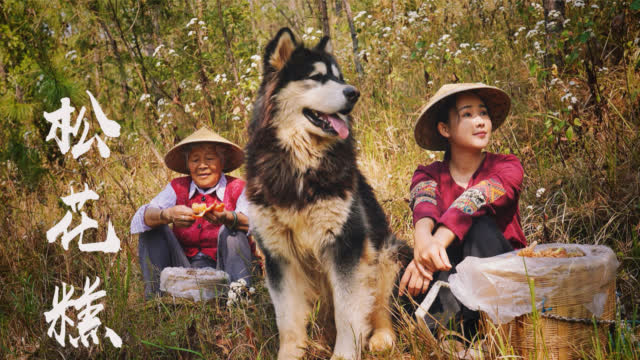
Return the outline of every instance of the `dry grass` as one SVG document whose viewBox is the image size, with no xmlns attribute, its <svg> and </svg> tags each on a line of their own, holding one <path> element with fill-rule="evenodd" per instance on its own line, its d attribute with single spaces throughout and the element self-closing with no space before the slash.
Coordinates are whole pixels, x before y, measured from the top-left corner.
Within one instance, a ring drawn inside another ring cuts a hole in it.
<svg viewBox="0 0 640 360">
<path fill-rule="evenodd" d="M 490 151 L 518 154 L 527 173 L 520 204 L 524 229 L 529 241 L 604 244 L 614 248 L 621 263 L 617 281 L 623 319 L 637 319 L 640 282 L 640 149 L 638 145 L 640 76 L 638 71 L 639 51 L 626 43 L 638 39 L 637 12 L 629 10 L 629 0 L 617 5 L 597 0 L 601 13 L 568 6 L 570 39 L 579 35 L 578 21 L 592 19 L 602 54 L 596 60 L 583 51 L 588 44 L 573 43 L 570 47 L 579 50 L 579 61 L 563 66 L 556 75 L 535 52 L 534 41 L 544 42 L 544 34 L 525 39 L 526 30 L 514 40 L 513 33 L 522 25 L 531 30 L 542 17 L 539 11 L 512 1 L 482 2 L 426 1 L 421 10 L 411 1 L 400 1 L 394 13 L 382 3 L 365 7 L 373 18 L 357 20 L 361 47 L 370 53 L 364 62 L 366 75 L 360 79 L 352 68 L 351 44 L 346 24 L 340 22 L 334 27 L 336 55 L 349 79 L 363 94 L 353 115 L 356 120 L 354 132 L 359 144 L 359 166 L 372 184 L 396 234 L 405 240 L 411 240 L 411 216 L 407 204 L 409 181 L 417 165 L 432 162 L 431 153 L 418 148 L 412 136 L 418 108 L 438 87 L 456 77 L 463 81 L 481 81 L 502 87 L 513 96 L 513 108 L 508 122 L 495 134 Z M 251 302 L 227 307 L 225 299 L 204 304 L 169 301 L 143 302 L 141 277 L 137 261 L 137 239 L 127 233 L 135 209 L 158 193 L 175 174 L 165 169 L 155 153 L 164 154 L 176 140 L 176 132 L 183 135 L 208 122 L 204 116 L 188 116 L 171 104 L 165 112 L 174 114 L 174 122 L 164 127 L 155 121 L 159 110 L 137 105 L 118 118 L 134 119 L 123 131 L 123 135 L 109 143 L 113 155 L 105 161 L 93 150 L 79 162 L 68 157 L 61 163 L 45 163 L 49 173 L 32 192 L 22 183 L 17 166 L 8 162 L 1 163 L 0 258 L 0 350 L 10 358 L 84 358 L 273 359 L 279 344 L 272 306 L 261 279 Z M 105 309 L 98 317 L 121 336 L 125 347 L 115 350 L 108 342 L 86 349 L 62 348 L 48 336 L 43 313 L 51 308 L 54 288 L 64 282 L 80 287 L 86 277 L 101 277 Z M 75 239 L 67 252 L 58 243 L 48 244 L 45 234 L 68 210 L 58 199 L 69 194 L 70 183 L 76 191 L 86 183 L 101 196 L 99 201 L 87 204 L 83 210 L 100 224 L 99 230 L 85 232 L 85 238 L 105 239 L 107 221 L 112 221 L 123 247 L 116 255 L 79 253 Z M 366 359 L 452 359 L 430 335 L 416 326 L 407 313 L 399 312 L 396 324 L 399 336 L 397 347 L 385 354 L 365 354 Z M 585 355 L 590 358 L 639 358 L 637 330 L 620 328 L 614 333 L 610 344 L 600 344 L 600 352 Z M 327 358 L 331 352 L 318 324 L 310 324 L 309 360 Z M 489 350 L 485 358 L 513 358 L 513 348 L 492 331 L 482 342 Z M 241 122 L 225 117 L 216 124 L 216 131 L 243 145 L 247 136 Z M 629 21 L 621 43 L 599 41 L 608 38 L 610 18 L 625 9 Z M 238 107 L 245 121 L 248 112 L 242 98 L 255 96 L 251 86 L 241 86 L 226 100 L 229 110 Z M 592 97 L 586 66 L 598 62 L 598 100 Z M 120 107 L 103 97 L 99 99 L 107 113 L 116 113 Z M 626 51 L 622 61 L 606 55 L 617 46 Z M 562 99 L 567 89 L 578 99 L 575 104 Z M 41 146 L 43 139 L 29 139 L 26 145 Z M 419 20 L 410 21 L 409 10 L 420 14 Z M 260 43 L 264 43 L 268 34 L 260 33 Z M 539 188 L 547 189 L 540 197 L 535 194 Z M 574 135 L 568 140 L 567 128 L 571 127 Z M 441 40 L 444 33 L 452 36 L 447 42 Z M 477 50 L 460 47 L 465 42 Z M 355 14 L 361 5 L 353 4 Z"/>
</svg>

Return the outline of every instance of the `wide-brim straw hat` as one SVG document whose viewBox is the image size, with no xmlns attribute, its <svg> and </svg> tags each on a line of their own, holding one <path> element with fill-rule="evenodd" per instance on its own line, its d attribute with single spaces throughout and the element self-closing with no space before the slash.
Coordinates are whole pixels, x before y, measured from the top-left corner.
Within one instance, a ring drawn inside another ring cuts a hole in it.
<svg viewBox="0 0 640 360">
<path fill-rule="evenodd" d="M 223 172 L 229 172 L 241 166 L 244 159 L 244 152 L 238 145 L 224 138 L 215 132 L 205 127 L 204 127 L 185 138 L 168 151 L 164 159 L 167 167 L 179 173 L 190 174 L 186 162 L 186 158 L 184 152 L 185 147 L 191 144 L 200 143 L 210 143 L 223 146 L 227 148 L 225 156 L 223 160 L 224 165 Z"/>
<path fill-rule="evenodd" d="M 448 145 L 447 139 L 442 136 L 437 130 L 438 116 L 441 116 L 444 100 L 449 97 L 463 92 L 470 91 L 482 99 L 487 107 L 492 123 L 493 130 L 497 129 L 504 121 L 509 113 L 511 102 L 509 95 L 501 89 L 480 83 L 459 83 L 457 84 L 447 84 L 441 87 L 421 110 L 419 117 L 414 130 L 414 136 L 417 143 L 422 148 L 435 151 L 442 150 L 446 150 Z"/>
</svg>

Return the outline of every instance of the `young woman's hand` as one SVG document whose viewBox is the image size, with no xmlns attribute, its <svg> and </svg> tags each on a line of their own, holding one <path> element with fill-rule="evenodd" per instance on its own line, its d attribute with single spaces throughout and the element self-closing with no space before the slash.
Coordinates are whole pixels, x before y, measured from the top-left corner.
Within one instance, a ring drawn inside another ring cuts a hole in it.
<svg viewBox="0 0 640 360">
<path fill-rule="evenodd" d="M 424 274 L 429 276 L 423 276 L 423 272 L 418 270 L 415 260 L 412 260 L 410 264 L 406 268 L 399 285 L 399 295 L 407 294 L 407 293 L 414 297 L 426 291 L 430 283 L 433 279 L 432 273 L 425 272 Z"/>
<path fill-rule="evenodd" d="M 161 216 L 170 222 L 179 227 L 189 227 L 195 222 L 194 213 L 191 207 L 188 207 L 184 205 L 178 205 L 162 210 Z"/>
<path fill-rule="evenodd" d="M 449 229 L 444 226 L 440 226 L 434 234 L 433 230 L 436 224 L 433 219 L 427 217 L 421 219 L 415 224 L 414 241 L 414 257 L 416 269 L 421 272 L 424 277 L 437 271 L 447 270 L 452 269 L 446 251 L 447 246 L 451 243 L 455 236 Z"/>
<path fill-rule="evenodd" d="M 442 240 L 435 236 L 427 236 L 427 238 L 415 243 L 414 254 L 414 259 L 416 262 L 416 266 L 421 273 L 425 274 L 425 272 L 433 273 L 439 271 L 446 271 L 451 269 L 451 267 L 446 250 L 446 245 Z"/>
</svg>

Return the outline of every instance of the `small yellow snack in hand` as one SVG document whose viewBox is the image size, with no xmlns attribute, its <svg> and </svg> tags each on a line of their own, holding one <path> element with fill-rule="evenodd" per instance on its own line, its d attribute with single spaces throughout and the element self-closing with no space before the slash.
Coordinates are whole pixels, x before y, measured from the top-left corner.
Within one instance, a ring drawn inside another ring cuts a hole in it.
<svg viewBox="0 0 640 360">
<path fill-rule="evenodd" d="M 192 207 L 192 210 L 196 213 L 200 213 L 206 210 L 207 208 L 206 203 L 193 203 L 191 207 Z"/>
<path fill-rule="evenodd" d="M 193 203 L 192 205 L 192 209 L 195 213 L 193 216 L 196 218 L 200 218 L 204 216 L 206 212 L 207 212 L 213 209 L 214 211 L 219 212 L 224 211 L 224 203 L 213 204 L 207 208 L 206 203 Z"/>
</svg>

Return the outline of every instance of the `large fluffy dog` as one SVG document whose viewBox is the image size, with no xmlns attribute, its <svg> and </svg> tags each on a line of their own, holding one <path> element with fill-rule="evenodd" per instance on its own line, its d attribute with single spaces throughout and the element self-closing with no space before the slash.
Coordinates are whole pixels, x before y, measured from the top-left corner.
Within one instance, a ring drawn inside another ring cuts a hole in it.
<svg viewBox="0 0 640 360">
<path fill-rule="evenodd" d="M 294 359 L 303 356 L 306 340 L 306 325 L 314 303 L 332 304 L 335 322 L 336 338 L 333 358 L 360 358 L 362 346 L 367 342 L 372 350 L 381 350 L 391 347 L 394 341 L 389 304 L 398 268 L 395 261 L 397 248 L 396 239 L 390 232 L 386 218 L 371 189 L 357 167 L 349 113 L 358 100 L 359 92 L 355 87 L 346 84 L 331 51 L 329 39 L 325 37 L 313 49 L 297 44 L 291 30 L 284 28 L 267 45 L 264 57 L 264 76 L 249 129 L 250 138 L 247 147 L 247 191 L 252 230 L 265 256 L 268 286 L 275 308 L 280 340 L 278 359 Z"/>
</svg>

